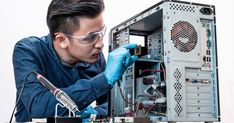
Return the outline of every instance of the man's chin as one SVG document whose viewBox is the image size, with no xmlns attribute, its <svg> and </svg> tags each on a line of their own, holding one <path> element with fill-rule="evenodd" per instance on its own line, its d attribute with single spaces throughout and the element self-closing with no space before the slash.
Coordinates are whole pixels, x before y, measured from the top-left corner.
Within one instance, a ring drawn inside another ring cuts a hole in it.
<svg viewBox="0 0 234 123">
<path fill-rule="evenodd" d="M 95 58 L 89 59 L 84 62 L 86 62 L 91 64 L 96 62 L 99 58 L 98 56 L 97 58 Z"/>
</svg>

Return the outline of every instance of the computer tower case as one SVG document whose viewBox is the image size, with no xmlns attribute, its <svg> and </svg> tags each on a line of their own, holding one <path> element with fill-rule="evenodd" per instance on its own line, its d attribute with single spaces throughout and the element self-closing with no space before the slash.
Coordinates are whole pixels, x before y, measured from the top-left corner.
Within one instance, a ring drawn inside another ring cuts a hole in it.
<svg viewBox="0 0 234 123">
<path fill-rule="evenodd" d="M 111 91 L 109 105 L 109 114 L 114 118 L 119 119 L 120 116 L 126 122 L 128 118 L 135 117 L 145 117 L 154 122 L 161 121 L 189 121 L 200 122 L 207 121 L 216 122 L 220 120 L 218 74 L 217 46 L 216 35 L 215 6 L 205 4 L 181 1 L 169 0 L 164 0 L 143 11 L 114 27 L 110 30 L 109 39 L 110 37 L 109 48 L 109 52 L 125 44 L 134 43 L 138 44 L 138 48 L 130 51 L 133 54 L 138 56 L 138 60 L 126 70 L 122 77 Z"/>
</svg>

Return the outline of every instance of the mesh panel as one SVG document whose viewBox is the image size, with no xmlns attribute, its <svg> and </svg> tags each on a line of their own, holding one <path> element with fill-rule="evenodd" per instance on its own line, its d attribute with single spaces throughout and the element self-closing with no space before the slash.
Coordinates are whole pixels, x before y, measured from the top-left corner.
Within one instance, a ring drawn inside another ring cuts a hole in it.
<svg viewBox="0 0 234 123">
<path fill-rule="evenodd" d="M 182 11 L 191 12 L 195 12 L 195 6 L 185 5 L 178 4 L 172 3 L 170 5 L 170 9 L 175 10 Z"/>
<path fill-rule="evenodd" d="M 176 23 L 175 23 L 171 31 L 171 39 L 173 42 L 175 47 L 182 52 L 189 52 L 194 49 L 197 43 L 197 34 L 193 26 L 189 23 L 185 21 L 180 21 Z"/>
<path fill-rule="evenodd" d="M 176 81 L 174 85 L 175 92 L 176 92 L 174 96 L 174 97 L 176 104 L 174 108 L 175 111 L 178 116 L 180 116 L 180 115 L 183 110 L 183 108 L 180 103 L 182 99 L 182 96 L 180 91 L 182 87 L 181 82 L 180 84 L 180 79 L 182 75 L 180 71 L 177 69 L 176 69 L 173 75 L 174 75 L 174 77 Z"/>
</svg>

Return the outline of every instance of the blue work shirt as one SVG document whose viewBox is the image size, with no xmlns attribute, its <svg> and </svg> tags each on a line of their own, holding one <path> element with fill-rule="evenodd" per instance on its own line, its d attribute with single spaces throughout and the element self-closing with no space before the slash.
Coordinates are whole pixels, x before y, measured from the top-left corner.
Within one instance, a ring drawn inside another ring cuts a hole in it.
<svg viewBox="0 0 234 123">
<path fill-rule="evenodd" d="M 23 122 L 30 121 L 32 118 L 37 117 L 43 118 L 53 116 L 55 115 L 55 107 L 58 102 L 52 93 L 44 86 L 39 82 L 34 74 L 30 74 L 33 70 L 37 72 L 49 80 L 53 84 L 57 87 L 66 92 L 77 105 L 80 110 L 83 109 L 89 105 L 96 99 L 97 105 L 96 109 L 100 115 L 107 115 L 107 94 L 111 87 L 108 83 L 106 77 L 103 72 L 105 68 L 106 63 L 103 54 L 101 54 L 99 59 L 95 63 L 91 64 L 87 63 L 77 63 L 76 65 L 72 66 L 62 62 L 56 53 L 53 47 L 53 41 L 50 34 L 41 38 L 37 37 L 31 37 L 25 38 L 16 43 L 13 54 L 13 61 L 15 80 L 17 92 L 16 98 L 18 99 L 23 84 L 25 81 L 24 89 L 19 101 L 16 106 L 18 111 L 15 113 L 16 121 L 19 122 Z M 68 110 L 65 108 L 59 108 L 58 115 L 61 116 L 68 115 Z M 30 75 L 27 77 L 25 76 Z"/>
</svg>

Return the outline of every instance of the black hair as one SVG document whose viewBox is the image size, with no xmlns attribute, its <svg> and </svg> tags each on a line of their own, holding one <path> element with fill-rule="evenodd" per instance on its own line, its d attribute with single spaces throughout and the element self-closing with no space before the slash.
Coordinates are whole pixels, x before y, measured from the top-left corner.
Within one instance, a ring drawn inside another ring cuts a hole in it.
<svg viewBox="0 0 234 123">
<path fill-rule="evenodd" d="M 47 25 L 49 29 L 49 30 L 53 40 L 54 38 L 54 33 L 59 32 L 61 32 L 72 35 L 80 26 L 79 23 L 80 18 L 83 17 L 90 18 L 94 18 L 96 17 L 103 12 L 105 7 L 104 4 L 103 0 L 52 0 L 48 8 L 47 15 Z"/>
</svg>

